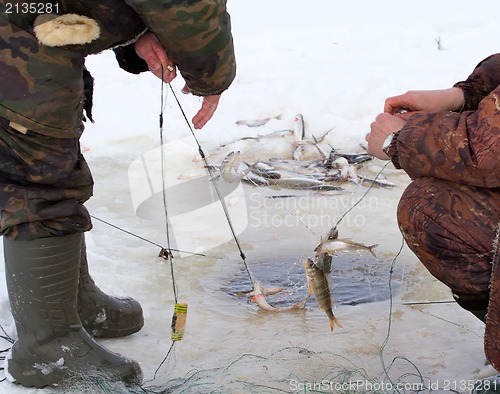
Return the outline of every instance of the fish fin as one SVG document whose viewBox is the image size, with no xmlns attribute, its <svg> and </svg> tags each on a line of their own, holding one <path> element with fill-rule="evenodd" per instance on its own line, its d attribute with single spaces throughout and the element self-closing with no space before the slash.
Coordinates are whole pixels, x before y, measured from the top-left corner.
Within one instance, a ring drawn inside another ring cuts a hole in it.
<svg viewBox="0 0 500 394">
<path fill-rule="evenodd" d="M 320 241 L 317 246 L 316 246 L 314 250 L 315 252 L 319 252 L 321 248 L 324 241 L 324 240 L 322 235 L 320 238 Z"/>
<path fill-rule="evenodd" d="M 342 325 L 336 317 L 334 317 L 333 321 L 339 328 L 343 328 L 343 326 Z"/>
<path fill-rule="evenodd" d="M 298 302 L 293 305 L 292 305 L 291 309 L 305 309 L 305 302 L 301 301 Z"/>
<path fill-rule="evenodd" d="M 373 249 L 378 246 L 380 245 L 378 244 L 374 244 L 370 246 L 368 246 L 368 249 L 372 255 L 376 258 L 378 258 Z"/>
<path fill-rule="evenodd" d="M 308 283 L 307 285 L 309 293 L 309 294 L 313 294 L 313 292 L 310 284 Z"/>
<path fill-rule="evenodd" d="M 334 321 L 332 318 L 329 323 L 330 323 L 330 331 L 334 332 L 333 331 L 334 325 Z"/>
<path fill-rule="evenodd" d="M 281 287 L 276 287 L 278 288 L 266 288 L 262 289 L 264 295 L 273 295 L 283 291 L 285 289 Z"/>
</svg>

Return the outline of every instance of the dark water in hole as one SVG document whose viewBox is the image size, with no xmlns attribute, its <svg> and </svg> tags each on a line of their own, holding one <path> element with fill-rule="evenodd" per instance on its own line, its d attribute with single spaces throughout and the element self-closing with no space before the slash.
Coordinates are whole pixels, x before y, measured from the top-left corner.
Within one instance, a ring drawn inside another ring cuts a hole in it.
<svg viewBox="0 0 500 394">
<path fill-rule="evenodd" d="M 329 277 L 331 291 L 336 305 L 353 305 L 388 300 L 392 291 L 393 296 L 398 294 L 401 287 L 401 273 L 395 270 L 390 281 L 390 267 L 391 261 L 378 260 L 368 253 L 352 252 L 335 255 L 332 262 L 332 269 Z M 266 296 L 267 301 L 273 306 L 282 307 L 289 306 L 303 300 L 308 293 L 306 282 L 306 277 L 301 258 L 294 257 L 261 259 L 254 261 L 250 267 L 252 277 L 262 283 L 264 287 L 284 287 L 283 291 L 277 294 Z M 253 289 L 246 270 L 235 272 L 234 277 L 228 278 L 223 288 L 226 293 L 241 300 L 242 296 L 238 295 L 239 292 L 247 292 Z M 311 297 L 306 305 L 315 305 L 316 301 Z"/>
</svg>

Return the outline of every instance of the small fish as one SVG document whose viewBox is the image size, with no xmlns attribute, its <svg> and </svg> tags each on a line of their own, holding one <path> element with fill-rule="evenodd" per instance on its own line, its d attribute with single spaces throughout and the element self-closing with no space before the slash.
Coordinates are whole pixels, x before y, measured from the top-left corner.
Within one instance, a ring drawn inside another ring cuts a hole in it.
<svg viewBox="0 0 500 394">
<path fill-rule="evenodd" d="M 396 184 L 393 183 L 384 178 L 379 176 L 377 179 L 363 176 L 359 176 L 360 179 L 362 183 L 369 183 L 379 187 L 384 187 L 389 188 L 396 187 Z"/>
<path fill-rule="evenodd" d="M 373 250 L 378 244 L 368 246 L 348 239 L 325 239 L 327 240 L 322 240 L 314 250 L 319 255 L 325 253 L 331 255 L 341 251 L 349 251 L 364 250 L 369 251 L 372 255 L 376 257 L 376 256 Z"/>
<path fill-rule="evenodd" d="M 316 256 L 314 264 L 322 271 L 326 274 L 331 272 L 332 258 L 332 256 L 327 254 L 328 253 L 323 253 L 317 256 Z"/>
<path fill-rule="evenodd" d="M 338 157 L 340 158 L 335 159 L 332 164 L 332 169 L 338 169 L 340 172 L 340 178 L 346 181 L 349 175 L 349 165 L 348 160 L 342 157 Z"/>
<path fill-rule="evenodd" d="M 237 151 L 236 152 L 232 151 L 223 160 L 220 167 L 220 174 L 222 179 L 228 183 L 232 183 L 236 181 L 240 181 L 250 170 L 248 168 L 242 171 L 239 168 L 241 162 L 239 158 L 241 152 Z"/>
<path fill-rule="evenodd" d="M 314 264 L 322 271 L 325 273 L 331 273 L 332 255 L 325 253 L 317 253 Z M 327 234 L 326 239 L 328 241 L 334 240 L 338 238 L 338 231 L 335 225 L 329 230 Z"/>
<path fill-rule="evenodd" d="M 240 120 L 236 121 L 237 126 L 238 125 L 245 125 L 249 127 L 258 127 L 264 125 L 272 119 L 277 119 L 277 120 L 281 119 L 282 114 L 279 115 L 274 117 L 267 117 L 262 119 L 248 120 Z"/>
<path fill-rule="evenodd" d="M 279 287 L 265 288 L 261 286 L 261 291 L 263 295 L 273 295 L 283 291 L 284 289 L 283 287 Z M 243 297 L 253 297 L 255 296 L 255 292 L 252 288 L 252 291 L 244 291 L 236 292 L 235 295 Z"/>
<path fill-rule="evenodd" d="M 269 179 L 267 179 L 259 175 L 252 171 L 246 173 L 242 180 L 252 184 L 252 185 L 257 186 L 269 186 L 270 184 Z"/>
<path fill-rule="evenodd" d="M 303 116 L 302 114 L 297 114 L 294 119 L 294 125 L 293 130 L 294 142 L 299 143 L 303 141 L 305 137 L 305 126 Z M 292 154 L 292 158 L 295 160 L 301 160 L 304 153 L 304 147 L 302 144 L 298 144 Z"/>
<path fill-rule="evenodd" d="M 326 136 L 332 129 L 330 129 L 320 137 L 316 137 L 315 134 L 311 135 L 311 138 L 304 138 L 300 141 L 295 141 L 294 144 L 296 146 L 302 145 L 303 146 L 310 145 L 315 146 L 319 153 L 323 159 L 327 159 L 329 156 L 328 152 L 325 151 L 319 144 L 324 140 Z"/>
<path fill-rule="evenodd" d="M 256 143 L 260 142 L 262 138 L 263 139 L 281 139 L 279 138 L 288 139 L 293 134 L 293 130 L 288 129 L 286 130 L 280 130 L 272 132 L 268 134 L 253 136 L 249 136 L 243 137 L 233 141 L 219 145 L 216 149 L 205 153 L 205 157 L 211 158 L 215 157 L 219 157 L 227 151 L 228 147 L 230 148 L 233 145 L 240 145 L 243 143 L 250 149 L 255 149 L 251 147 Z M 203 157 L 199 153 L 194 156 L 195 157 L 191 160 L 196 163 L 203 161 Z M 245 143 L 248 141 L 248 144 Z"/>
<path fill-rule="evenodd" d="M 328 279 L 323 270 L 319 269 L 311 259 L 308 258 L 303 260 L 303 265 L 306 272 L 307 280 L 307 284 L 310 294 L 313 294 L 319 306 L 319 308 L 325 312 L 330 321 L 330 330 L 333 331 L 335 324 L 339 327 L 342 328 L 341 324 L 335 316 L 332 309 L 333 303 Z"/>
<path fill-rule="evenodd" d="M 314 141 L 314 145 L 318 151 L 321 156 L 321 157 L 325 158 L 329 157 L 327 153 L 319 144 L 326 135 L 326 133 L 321 140 L 321 141 L 317 139 L 313 134 L 312 137 Z"/>
<path fill-rule="evenodd" d="M 331 166 L 331 165 L 337 158 L 342 157 L 347 160 L 349 164 L 360 164 L 364 162 L 373 160 L 373 157 L 365 153 L 340 153 L 336 151 L 336 150 L 332 148 L 325 163 L 326 168 Z"/>
<path fill-rule="evenodd" d="M 345 190 L 341 187 L 336 186 L 327 184 L 321 184 L 323 185 L 313 186 L 308 188 L 308 190 L 320 192 L 333 191 L 341 191 Z"/>
<path fill-rule="evenodd" d="M 195 169 L 187 170 L 187 171 L 179 175 L 177 179 L 180 180 L 189 180 L 197 178 L 199 178 L 206 175 L 207 171 L 205 169 L 201 168 L 197 168 Z"/>
<path fill-rule="evenodd" d="M 261 309 L 272 312 L 278 312 L 289 311 L 293 310 L 302 309 L 304 306 L 302 302 L 298 302 L 290 307 L 282 308 L 275 307 L 270 305 L 267 301 L 263 292 L 263 288 L 259 281 L 254 283 L 254 296 L 250 299 L 255 302 L 256 302 Z"/>
<path fill-rule="evenodd" d="M 329 240 L 337 239 L 338 237 L 338 230 L 335 225 L 334 227 L 331 228 L 327 234 L 327 235 L 326 239 Z"/>
<path fill-rule="evenodd" d="M 260 162 L 256 162 L 253 164 L 244 163 L 249 167 L 251 167 L 251 172 L 264 178 L 273 179 L 277 179 L 281 178 L 281 174 L 272 167 L 264 163 Z"/>
<path fill-rule="evenodd" d="M 296 189 L 309 189 L 314 187 L 318 187 L 324 185 L 322 182 L 312 178 L 304 177 L 293 177 L 295 178 L 290 178 L 270 179 L 270 184 L 277 186 L 281 188 Z"/>
</svg>

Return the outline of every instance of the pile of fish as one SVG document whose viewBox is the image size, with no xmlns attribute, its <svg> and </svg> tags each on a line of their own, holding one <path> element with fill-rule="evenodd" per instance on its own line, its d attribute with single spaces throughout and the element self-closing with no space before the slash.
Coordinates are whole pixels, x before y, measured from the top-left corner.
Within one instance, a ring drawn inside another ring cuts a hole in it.
<svg viewBox="0 0 500 394">
<path fill-rule="evenodd" d="M 281 138 L 293 139 L 291 151 L 287 158 L 272 158 L 250 162 L 243 160 L 239 150 L 233 150 L 226 154 L 219 166 L 208 166 L 213 179 L 219 178 L 227 183 L 244 182 L 260 187 L 264 186 L 289 189 L 302 189 L 321 192 L 335 190 L 343 190 L 342 184 L 348 182 L 358 185 L 366 185 L 384 187 L 393 187 L 397 185 L 390 182 L 379 172 L 374 176 L 360 175 L 366 164 L 373 158 L 365 152 L 357 153 L 341 153 L 330 146 L 328 151 L 321 145 L 329 131 L 319 137 L 313 136 L 306 139 L 303 115 L 295 115 L 293 130 L 284 130 L 254 137 L 244 137 L 230 144 L 221 145 L 217 150 L 210 153 L 209 157 L 222 156 L 221 152 L 227 152 L 230 145 L 236 145 L 247 140 L 258 142 L 262 140 Z M 302 263 L 305 271 L 309 293 L 303 301 L 286 308 L 280 308 L 270 305 L 265 296 L 284 290 L 280 288 L 267 289 L 258 281 L 253 282 L 253 291 L 242 295 L 248 296 L 264 310 L 271 312 L 293 311 L 304 308 L 311 294 L 314 296 L 321 310 L 325 312 L 329 320 L 331 332 L 335 325 L 343 327 L 333 313 L 333 302 L 329 280 L 331 273 L 332 256 L 337 253 L 361 250 L 374 254 L 373 250 L 377 245 L 368 246 L 348 239 L 339 239 L 337 230 L 333 227 L 314 249 L 314 259 L 306 258 Z M 238 121 L 237 124 L 252 127 L 261 126 L 274 118 L 266 118 L 261 120 L 249 121 Z M 312 148 L 318 153 L 314 158 L 306 157 L 305 151 Z M 202 157 L 196 157 L 194 161 L 200 161 Z"/>
<path fill-rule="evenodd" d="M 252 163 L 242 161 L 240 151 L 232 151 L 227 154 L 219 166 L 210 166 L 211 173 L 229 183 L 243 181 L 256 186 L 265 186 L 288 189 L 304 189 L 314 191 L 342 190 L 341 183 L 350 182 L 359 185 L 371 184 L 381 187 L 395 187 L 394 183 L 389 182 L 381 173 L 376 176 L 361 175 L 359 170 L 363 168 L 364 163 L 371 161 L 372 157 L 365 152 L 359 153 L 341 153 L 330 147 L 330 151 L 326 151 L 320 144 L 329 132 L 318 138 L 313 135 L 310 139 L 305 139 L 304 122 L 302 115 L 295 115 L 294 128 L 291 132 L 294 140 L 292 157 L 288 159 L 282 158 L 271 158 L 267 160 L 258 160 Z M 302 159 L 305 147 L 309 145 L 315 147 L 319 157 L 307 160 Z M 276 133 L 255 137 L 243 137 L 247 139 L 258 140 L 275 136 Z"/>
</svg>

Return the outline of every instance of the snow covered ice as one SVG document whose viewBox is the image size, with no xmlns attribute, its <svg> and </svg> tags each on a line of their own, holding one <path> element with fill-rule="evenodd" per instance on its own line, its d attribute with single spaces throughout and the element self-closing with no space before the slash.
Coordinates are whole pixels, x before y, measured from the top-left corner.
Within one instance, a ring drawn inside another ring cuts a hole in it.
<svg viewBox="0 0 500 394">
<path fill-rule="evenodd" d="M 365 203 L 355 208 L 339 225 L 340 236 L 370 245 L 377 243 L 377 260 L 367 253 L 343 254 L 334 265 L 332 285 L 337 304 L 334 312 L 345 328 L 330 332 L 325 314 L 311 301 L 305 311 L 277 314 L 259 311 L 256 304 L 227 293 L 248 279 L 234 243 L 227 234 L 225 218 L 210 223 L 189 212 L 177 215 L 178 229 L 172 235 L 191 251 L 205 253 L 208 257 L 184 255 L 173 260 L 179 301 L 189 303 L 185 336 L 151 381 L 171 345 L 170 328 L 174 299 L 169 263 L 158 257 L 159 248 L 97 220 L 87 238 L 90 271 L 97 284 L 109 294 L 132 296 L 143 304 L 146 326 L 138 333 L 122 339 L 100 341 L 108 348 L 140 362 L 148 384 L 161 384 L 201 372 L 179 389 L 185 392 L 303 392 L 314 389 L 335 392 L 337 382 L 362 381 L 365 386 L 377 382 L 418 382 L 421 376 L 427 387 L 467 392 L 469 383 L 495 372 L 485 364 L 482 322 L 453 303 L 408 306 L 412 302 L 452 300 L 448 289 L 431 277 L 406 247 L 395 261 L 392 282 L 389 269 L 402 243 L 395 216 L 397 202 L 408 181 L 407 175 L 390 173 L 386 176 L 398 186 L 394 189 L 370 189 Z M 215 117 L 196 135 L 206 153 L 240 138 L 291 128 L 296 113 L 304 114 L 307 135 L 321 135 L 332 128 L 326 139 L 333 148 L 344 152 L 357 151 L 375 116 L 382 111 L 385 98 L 413 89 L 446 88 L 466 78 L 480 60 L 498 51 L 500 2 L 486 0 L 474 5 L 464 0 L 421 1 L 414 4 L 394 1 L 362 2 L 255 0 L 251 2 L 230 0 L 228 6 L 232 21 L 238 67 L 236 81 L 223 95 Z M 87 64 L 96 81 L 94 104 L 95 124 L 87 123 L 81 146 L 96 180 L 94 196 L 86 205 L 93 216 L 161 245 L 167 245 L 162 211 L 138 215 L 142 177 L 132 171 L 134 163 L 159 151 L 160 81 L 150 75 L 133 76 L 119 70 L 110 52 L 90 57 Z M 336 197 L 324 197 L 326 203 L 303 205 L 266 205 L 263 199 L 277 191 L 244 185 L 235 195 L 232 212 L 247 212 L 234 218 L 238 235 L 252 275 L 265 284 L 294 286 L 293 298 L 305 295 L 305 289 L 296 284 L 306 276 L 299 272 L 300 258 L 311 256 L 321 234 L 361 197 L 366 188 Z M 193 159 L 198 149 L 171 93 L 167 92 L 164 112 L 165 164 L 167 180 L 180 183 L 177 176 L 201 168 Z M 246 160 L 283 156 L 291 150 L 281 139 L 238 146 Z M 201 104 L 201 99 L 179 93 L 184 83 L 179 77 L 171 84 L 190 120 Z M 16 336 L 4 285 L 0 295 L 0 323 L 10 336 Z M 5 382 L 0 383 L 0 393 L 39 392 Z M 252 128 L 234 123 L 242 119 L 259 119 L 273 118 L 263 126 Z M 290 213 L 298 214 L 312 225 L 313 234 Z M 390 392 L 389 386 L 371 388 Z M 389 284 L 394 291 L 389 300 Z M 312 384 L 326 381 L 323 387 Z M 213 157 L 214 165 L 222 157 Z"/>
</svg>

